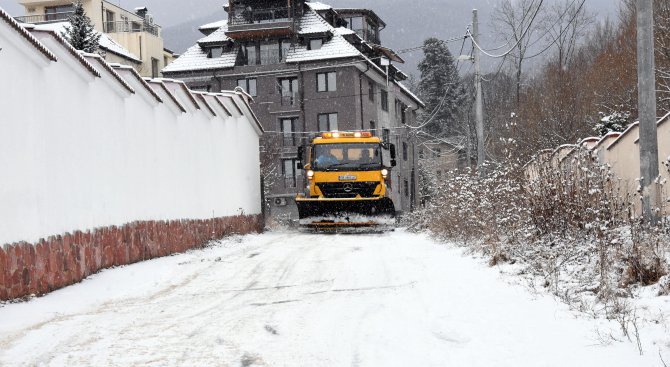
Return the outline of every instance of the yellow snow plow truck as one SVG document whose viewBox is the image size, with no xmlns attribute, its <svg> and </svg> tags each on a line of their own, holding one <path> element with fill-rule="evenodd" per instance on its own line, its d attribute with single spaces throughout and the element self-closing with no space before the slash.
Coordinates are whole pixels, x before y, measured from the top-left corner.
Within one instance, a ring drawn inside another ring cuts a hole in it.
<svg viewBox="0 0 670 367">
<path fill-rule="evenodd" d="M 384 144 L 381 139 L 368 132 L 327 132 L 313 139 L 310 146 L 299 148 L 299 167 L 305 170 L 308 184 L 304 194 L 298 194 L 296 201 L 299 213 L 300 226 L 317 230 L 332 230 L 356 228 L 369 228 L 377 230 L 384 230 L 394 228 L 396 209 L 390 195 L 390 169 L 396 165 L 394 144 Z"/>
</svg>

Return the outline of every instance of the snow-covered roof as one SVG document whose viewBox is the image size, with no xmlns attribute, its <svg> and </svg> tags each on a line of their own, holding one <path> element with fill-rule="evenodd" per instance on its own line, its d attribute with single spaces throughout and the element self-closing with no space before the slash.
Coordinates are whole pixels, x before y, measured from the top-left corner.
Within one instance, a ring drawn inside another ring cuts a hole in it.
<svg viewBox="0 0 670 367">
<path fill-rule="evenodd" d="M 330 5 L 319 2 L 307 2 L 306 4 L 312 9 L 316 11 L 325 11 L 333 9 Z"/>
<path fill-rule="evenodd" d="M 218 43 L 223 43 L 231 40 L 226 34 L 228 28 L 227 24 L 224 24 L 217 29 L 217 30 L 205 37 L 197 41 L 201 45 L 213 44 Z"/>
<path fill-rule="evenodd" d="M 305 35 L 307 34 L 324 33 L 329 32 L 334 33 L 334 28 L 321 16 L 315 11 L 310 9 L 305 12 L 300 18 L 298 25 L 299 30 L 299 34 Z"/>
<path fill-rule="evenodd" d="M 332 38 L 324 43 L 320 49 L 316 50 L 309 50 L 306 45 L 301 45 L 293 47 L 289 50 L 286 60 L 287 63 L 332 59 L 362 56 L 364 55 L 359 51 L 350 43 L 333 27 L 313 9 L 308 9 L 300 19 L 298 26 L 299 28 L 299 34 L 303 35 L 318 34 L 323 34 L 327 33 L 332 34 Z"/>
<path fill-rule="evenodd" d="M 334 29 L 334 33 L 337 35 L 344 36 L 349 35 L 353 35 L 357 34 L 356 32 L 348 28 L 344 27 L 339 27 Z"/>
<path fill-rule="evenodd" d="M 120 56 L 136 63 L 142 63 L 141 59 L 126 49 L 114 40 L 108 34 L 97 32 L 102 35 L 99 40 L 99 46 L 106 51 Z M 60 34 L 65 32 L 69 22 L 65 21 L 65 22 L 50 23 L 40 24 L 35 26 L 35 29 L 52 31 Z"/>
<path fill-rule="evenodd" d="M 417 96 L 407 87 L 401 82 L 397 81 L 395 81 L 393 82 L 397 85 L 406 93 L 423 107 L 425 107 L 425 103 Z"/>
<path fill-rule="evenodd" d="M 211 70 L 231 68 L 234 67 L 237 57 L 237 51 L 236 49 L 232 52 L 223 53 L 221 57 L 213 58 L 208 58 L 208 53 L 198 44 L 191 47 L 178 58 L 161 71 L 164 73 L 190 71 L 194 71 Z"/>
<path fill-rule="evenodd" d="M 312 36 L 326 36 L 321 48 L 313 50 L 308 49 L 308 45 L 294 45 L 289 48 L 285 60 L 287 64 L 302 62 L 340 59 L 347 58 L 359 58 L 363 62 L 367 62 L 374 69 L 383 74 L 384 70 L 380 68 L 347 40 L 344 36 L 356 35 L 354 31 L 344 27 L 335 28 L 324 19 L 317 11 L 332 9 L 332 7 L 319 2 L 308 2 L 306 12 L 297 20 L 297 33 L 305 38 Z M 225 52 L 220 57 L 212 58 L 208 57 L 210 47 L 230 41 L 234 41 L 226 35 L 228 25 L 226 20 L 200 26 L 199 30 L 210 30 L 218 26 L 217 30 L 199 40 L 197 44 L 191 47 L 182 55 L 162 70 L 164 74 L 173 74 L 185 72 L 194 72 L 212 70 L 218 70 L 234 68 L 237 60 L 238 48 Z M 425 107 L 424 103 L 406 87 L 401 82 L 393 81 L 400 89 L 421 106 Z"/>
<path fill-rule="evenodd" d="M 207 36 L 200 39 L 197 44 L 191 47 L 178 58 L 161 71 L 164 73 L 190 71 L 194 71 L 213 70 L 230 68 L 234 67 L 237 57 L 237 49 L 222 54 L 219 58 L 209 58 L 209 52 L 206 47 L 223 43 L 232 40 L 226 34 L 228 27 L 225 21 L 217 30 Z"/>
<path fill-rule="evenodd" d="M 198 28 L 200 31 L 215 30 L 220 28 L 223 26 L 227 26 L 227 22 L 228 23 L 227 19 L 223 19 L 225 20 L 221 20 L 214 22 L 202 25 Z"/>
</svg>

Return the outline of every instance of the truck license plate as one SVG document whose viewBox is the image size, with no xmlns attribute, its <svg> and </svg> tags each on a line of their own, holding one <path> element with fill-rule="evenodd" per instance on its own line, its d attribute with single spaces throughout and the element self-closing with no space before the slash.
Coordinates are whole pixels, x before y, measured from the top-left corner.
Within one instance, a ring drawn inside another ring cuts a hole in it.
<svg viewBox="0 0 670 367">
<path fill-rule="evenodd" d="M 357 176 L 349 175 L 341 175 L 343 176 L 339 176 L 339 181 L 353 181 L 357 179 Z"/>
</svg>

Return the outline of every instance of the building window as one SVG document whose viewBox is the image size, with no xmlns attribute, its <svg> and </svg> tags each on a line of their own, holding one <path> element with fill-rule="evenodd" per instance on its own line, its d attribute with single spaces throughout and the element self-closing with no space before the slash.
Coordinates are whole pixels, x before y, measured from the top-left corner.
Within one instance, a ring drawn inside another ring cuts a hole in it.
<svg viewBox="0 0 670 367">
<path fill-rule="evenodd" d="M 402 124 L 406 124 L 407 122 L 406 116 L 406 112 L 405 111 L 407 107 L 403 105 L 401 111 L 401 122 Z"/>
<path fill-rule="evenodd" d="M 390 130 L 388 129 L 383 129 L 382 132 L 382 139 L 384 144 L 386 144 L 390 143 Z"/>
<path fill-rule="evenodd" d="M 361 17 L 352 17 L 350 18 L 344 18 L 347 22 L 347 27 L 355 32 L 363 39 L 364 39 L 365 35 L 363 23 L 363 18 Z"/>
<path fill-rule="evenodd" d="M 269 65 L 281 63 L 280 43 L 275 41 L 271 43 L 262 43 L 260 46 L 260 65 Z"/>
<path fill-rule="evenodd" d="M 123 15 L 120 16 L 121 21 L 119 27 L 122 27 L 122 31 L 125 32 L 129 32 L 130 30 L 130 24 L 129 19 L 127 16 Z"/>
<path fill-rule="evenodd" d="M 407 180 L 405 179 L 403 183 L 404 189 L 404 195 L 407 197 L 409 197 L 409 184 Z"/>
<path fill-rule="evenodd" d="M 317 50 L 321 49 L 323 44 L 323 40 L 321 38 L 317 38 L 315 39 L 310 39 L 309 42 L 309 50 Z"/>
<path fill-rule="evenodd" d="M 370 103 L 375 101 L 375 84 L 373 81 L 369 80 L 368 83 L 368 95 Z"/>
<path fill-rule="evenodd" d="M 319 132 L 329 131 L 333 131 L 338 129 L 338 113 L 330 113 L 326 114 L 318 114 L 318 126 Z"/>
<path fill-rule="evenodd" d="M 326 73 L 317 73 L 317 92 L 329 92 L 337 90 L 337 76 L 336 72 L 330 72 Z"/>
<path fill-rule="evenodd" d="M 383 110 L 388 112 L 389 111 L 388 96 L 388 92 L 385 90 L 381 90 L 381 106 Z"/>
<path fill-rule="evenodd" d="M 105 10 L 106 20 L 106 32 L 112 33 L 116 32 L 115 15 L 115 13 L 109 10 Z"/>
<path fill-rule="evenodd" d="M 291 45 L 291 41 L 289 40 L 283 40 L 282 39 L 280 48 L 281 50 L 281 61 L 284 62 L 286 61 L 288 53 L 290 49 Z"/>
<path fill-rule="evenodd" d="M 285 188 L 293 188 L 297 187 L 297 181 L 299 172 L 296 168 L 298 160 L 293 159 L 283 159 L 282 162 L 282 171 L 284 178 L 285 184 Z"/>
<path fill-rule="evenodd" d="M 299 90 L 298 83 L 298 79 L 294 77 L 295 78 L 285 78 L 279 79 L 279 87 L 281 95 L 282 101 L 282 105 L 289 106 L 294 105 L 297 100 L 297 95 Z"/>
<path fill-rule="evenodd" d="M 403 160 L 406 161 L 408 160 L 408 146 L 406 142 L 403 142 L 402 144 L 402 148 Z"/>
<path fill-rule="evenodd" d="M 223 52 L 223 48 L 221 47 L 215 47 L 210 49 L 208 54 L 208 58 L 219 58 L 222 56 Z"/>
<path fill-rule="evenodd" d="M 155 58 L 152 57 L 151 59 L 152 77 L 152 78 L 156 78 L 158 77 L 159 69 L 159 60 Z"/>
<path fill-rule="evenodd" d="M 283 146 L 295 146 L 295 128 L 297 124 L 297 118 L 281 118 L 280 122 L 283 139 Z"/>
<path fill-rule="evenodd" d="M 244 59 L 244 64 L 249 66 L 258 65 L 259 61 L 258 58 L 257 45 L 252 43 L 253 44 L 247 44 L 242 46 L 243 57 Z"/>
<path fill-rule="evenodd" d="M 69 15 L 74 11 L 74 5 L 62 5 L 60 6 L 53 6 L 45 7 L 45 20 L 50 21 L 67 20 Z"/>
<path fill-rule="evenodd" d="M 254 77 L 250 79 L 239 79 L 237 82 L 238 86 L 240 87 L 251 96 L 256 97 L 257 95 L 257 81 Z"/>
<path fill-rule="evenodd" d="M 370 121 L 370 130 L 372 134 L 372 136 L 376 136 L 377 135 L 376 132 L 376 123 L 374 121 Z"/>
</svg>

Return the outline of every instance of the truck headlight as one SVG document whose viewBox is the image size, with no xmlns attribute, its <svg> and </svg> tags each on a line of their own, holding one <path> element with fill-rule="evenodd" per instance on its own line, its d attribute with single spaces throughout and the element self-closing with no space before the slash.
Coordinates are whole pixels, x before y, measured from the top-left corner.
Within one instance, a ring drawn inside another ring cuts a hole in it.
<svg viewBox="0 0 670 367">
<path fill-rule="evenodd" d="M 314 176 L 314 171 L 310 170 L 307 171 L 307 176 L 309 180 L 312 180 Z"/>
<path fill-rule="evenodd" d="M 386 179 L 388 177 L 389 171 L 386 169 L 382 169 L 381 172 L 383 178 Z"/>
</svg>

